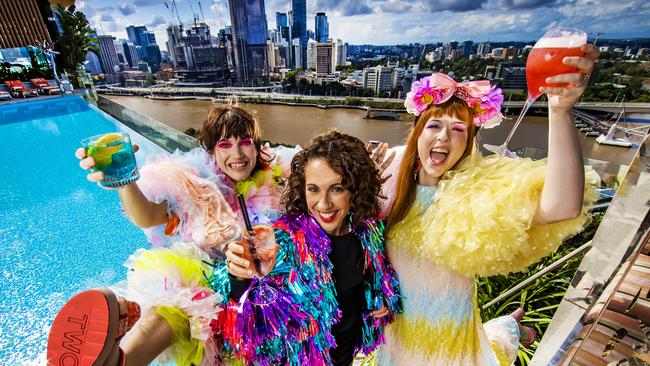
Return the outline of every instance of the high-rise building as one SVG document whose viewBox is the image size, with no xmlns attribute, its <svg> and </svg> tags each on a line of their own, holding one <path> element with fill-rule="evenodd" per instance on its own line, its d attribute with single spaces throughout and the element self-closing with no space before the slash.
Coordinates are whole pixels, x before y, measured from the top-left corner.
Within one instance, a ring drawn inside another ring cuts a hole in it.
<svg viewBox="0 0 650 366">
<path fill-rule="evenodd" d="M 127 32 L 128 39 L 135 45 L 142 46 L 148 44 L 148 39 L 144 34 L 147 30 L 146 26 L 135 26 L 131 25 L 126 28 Z"/>
<path fill-rule="evenodd" d="M 524 62 L 518 62 L 510 63 L 502 62 L 497 66 L 496 71 L 495 78 L 502 79 L 500 87 L 505 90 L 526 90 L 527 86 L 526 81 L 526 68 Z"/>
<path fill-rule="evenodd" d="M 467 40 L 463 42 L 462 51 L 462 53 L 464 57 L 467 57 L 472 54 L 473 44 L 474 43 L 470 40 Z"/>
<path fill-rule="evenodd" d="M 94 52 L 90 51 L 86 54 L 85 60 L 88 61 L 85 65 L 86 70 L 92 74 L 98 74 L 102 73 L 102 70 L 100 61 L 98 57 Z"/>
<path fill-rule="evenodd" d="M 131 42 L 129 41 L 123 41 L 122 46 L 124 51 L 124 55 L 127 63 L 133 68 L 137 67 L 137 65 L 140 60 L 136 46 Z"/>
<path fill-rule="evenodd" d="M 374 91 L 376 96 L 378 96 L 384 93 L 389 93 L 396 87 L 397 79 L 397 74 L 393 67 L 378 66 L 364 69 L 363 72 L 363 89 L 370 89 Z"/>
<path fill-rule="evenodd" d="M 268 83 L 267 21 L 265 13 L 264 0 L 229 0 L 229 7 L 233 32 L 233 38 L 235 58 L 235 70 L 238 84 L 264 84 Z"/>
<path fill-rule="evenodd" d="M 316 70 L 317 56 L 317 48 L 318 42 L 312 39 L 311 38 L 308 42 L 307 47 L 307 62 L 306 69 L 309 69 Z"/>
<path fill-rule="evenodd" d="M 274 72 L 277 66 L 276 53 L 276 48 L 277 48 L 274 43 L 270 40 L 268 40 L 267 43 L 267 56 L 268 62 L 269 72 Z"/>
<path fill-rule="evenodd" d="M 307 65 L 307 46 L 308 38 L 306 24 L 306 0 L 291 0 L 291 35 L 292 39 L 298 38 L 301 53 L 294 56 L 294 63 L 297 68 L 298 58 L 300 58 L 300 65 Z"/>
<path fill-rule="evenodd" d="M 302 51 L 301 40 L 298 38 L 294 38 L 291 45 L 292 49 L 292 54 L 294 58 L 294 63 L 291 65 L 296 68 L 303 68 L 303 70 L 306 66 L 307 65 L 302 63 L 302 57 L 298 57 L 304 52 Z M 306 51 L 305 49 L 305 53 L 306 55 Z"/>
<path fill-rule="evenodd" d="M 280 33 L 282 29 L 282 27 L 287 27 L 288 25 L 288 21 L 287 14 L 285 13 L 280 12 L 276 12 L 276 28 Z"/>
<path fill-rule="evenodd" d="M 47 1 L 37 0 L 1 0 L 0 5 L 0 48 L 12 48 L 25 47 L 29 45 L 36 45 L 40 42 L 45 41 L 52 42 L 51 32 L 56 34 L 56 26 L 48 23 L 54 23 L 53 17 Z"/>
<path fill-rule="evenodd" d="M 333 65 L 333 47 L 332 43 L 317 43 L 316 48 L 316 68 L 315 68 L 317 76 L 323 76 L 332 74 L 334 70 Z"/>
<path fill-rule="evenodd" d="M 505 48 L 502 55 L 502 59 L 507 60 L 511 58 L 516 58 L 517 54 L 517 49 L 513 46 L 509 46 L 506 50 Z"/>
<path fill-rule="evenodd" d="M 146 46 L 146 52 L 148 57 L 147 61 L 151 69 L 152 73 L 156 73 L 159 70 L 161 61 L 161 54 L 158 44 L 150 44 Z"/>
<path fill-rule="evenodd" d="M 115 46 L 115 38 L 110 35 L 100 35 L 96 38 L 98 38 L 100 50 L 99 57 L 103 72 L 107 74 L 111 74 L 114 73 L 114 67 L 119 64 L 119 60 L 117 54 Z"/>
<path fill-rule="evenodd" d="M 347 53 L 348 43 L 343 43 L 341 39 L 337 39 L 333 41 L 333 67 L 335 71 L 337 65 L 345 65 L 347 60 Z"/>
<path fill-rule="evenodd" d="M 142 33 L 142 44 L 140 45 L 144 46 L 154 44 L 156 44 L 155 33 L 152 31 L 146 31 Z"/>
<path fill-rule="evenodd" d="M 174 67 L 177 68 L 176 48 L 179 44 L 181 39 L 181 29 L 179 26 L 171 25 L 167 29 L 168 40 L 166 43 L 167 49 L 170 55 L 171 62 Z"/>
<path fill-rule="evenodd" d="M 315 40 L 320 43 L 328 42 L 329 38 L 329 26 L 327 17 L 325 12 L 317 12 L 315 18 Z"/>
<path fill-rule="evenodd" d="M 491 46 L 489 42 L 485 42 L 483 43 L 479 43 L 477 51 L 477 54 L 482 56 L 483 55 L 489 54 L 491 51 Z"/>
</svg>

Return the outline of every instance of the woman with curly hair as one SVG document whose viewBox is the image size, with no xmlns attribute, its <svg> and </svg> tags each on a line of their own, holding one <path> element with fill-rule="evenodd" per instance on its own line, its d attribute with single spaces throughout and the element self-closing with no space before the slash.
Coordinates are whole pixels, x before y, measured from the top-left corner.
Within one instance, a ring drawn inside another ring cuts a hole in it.
<svg viewBox="0 0 650 366">
<path fill-rule="evenodd" d="M 234 242 L 228 246 L 226 263 L 214 272 L 215 290 L 233 299 L 224 316 L 236 325 L 235 331 L 225 338 L 236 354 L 247 361 L 261 364 L 312 365 L 351 365 L 355 354 L 360 350 L 367 354 L 383 341 L 383 328 L 401 308 L 397 278 L 385 255 L 383 241 L 383 224 L 378 218 L 380 210 L 380 190 L 383 180 L 361 141 L 354 137 L 333 131 L 317 137 L 293 158 L 287 190 L 282 194 L 286 212 L 274 225 L 275 240 L 279 248 L 274 269 L 265 278 L 248 280 L 253 267 L 242 255 L 244 247 Z M 259 307 L 249 303 L 248 290 L 239 285 L 236 291 L 229 281 L 221 280 L 226 272 L 253 287 L 260 280 L 278 291 L 277 301 Z"/>
</svg>

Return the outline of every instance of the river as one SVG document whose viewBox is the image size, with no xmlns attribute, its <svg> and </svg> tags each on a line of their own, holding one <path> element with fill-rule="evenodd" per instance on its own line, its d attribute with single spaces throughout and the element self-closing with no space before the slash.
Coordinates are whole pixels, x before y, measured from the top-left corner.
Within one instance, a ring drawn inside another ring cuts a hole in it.
<svg viewBox="0 0 650 366">
<path fill-rule="evenodd" d="M 243 107 L 253 112 L 259 121 L 265 138 L 273 142 L 293 145 L 298 144 L 303 145 L 314 136 L 334 128 L 357 137 L 364 141 L 377 140 L 388 142 L 391 146 L 402 144 L 414 119 L 410 114 L 400 114 L 401 121 L 369 120 L 364 118 L 365 114 L 364 110 L 335 108 L 324 109 L 308 106 L 295 106 L 260 104 L 242 104 Z M 208 100 L 155 100 L 134 96 L 116 96 L 106 95 L 107 98 L 183 132 L 189 128 L 200 129 L 212 102 Z M 607 170 L 611 174 L 616 174 L 620 165 L 628 165 L 635 154 L 635 149 L 602 145 L 595 143 L 595 137 L 587 137 L 580 133 L 580 139 L 584 156 L 611 163 Z M 547 117 L 537 116 L 526 116 L 523 123 L 515 134 L 510 144 L 511 149 L 527 146 L 546 150 L 548 129 Z M 501 144 L 510 130 L 517 116 L 510 116 L 497 128 L 480 130 L 479 143 Z"/>
</svg>

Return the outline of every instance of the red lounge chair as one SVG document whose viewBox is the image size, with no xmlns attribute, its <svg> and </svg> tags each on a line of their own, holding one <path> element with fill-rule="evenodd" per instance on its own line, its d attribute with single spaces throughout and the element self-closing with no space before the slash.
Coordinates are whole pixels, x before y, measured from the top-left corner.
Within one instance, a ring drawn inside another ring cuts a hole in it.
<svg viewBox="0 0 650 366">
<path fill-rule="evenodd" d="M 11 81 L 6 81 L 4 82 L 10 89 L 13 93 L 19 95 L 24 98 L 27 96 L 38 96 L 38 92 L 34 89 L 28 88 L 19 80 L 9 80 Z"/>
<path fill-rule="evenodd" d="M 42 78 L 34 78 L 36 79 L 31 79 L 30 82 L 38 88 L 43 94 L 47 92 L 49 94 L 61 93 L 61 90 L 59 86 L 54 86 L 49 84 L 49 83 L 46 79 Z"/>
</svg>

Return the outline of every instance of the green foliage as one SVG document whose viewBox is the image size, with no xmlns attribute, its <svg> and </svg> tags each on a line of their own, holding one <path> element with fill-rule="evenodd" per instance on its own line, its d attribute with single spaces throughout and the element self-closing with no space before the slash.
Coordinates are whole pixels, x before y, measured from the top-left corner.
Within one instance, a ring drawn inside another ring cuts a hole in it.
<svg viewBox="0 0 650 366">
<path fill-rule="evenodd" d="M 37 78 L 53 79 L 52 71 L 45 65 L 41 65 L 37 67 L 29 68 L 19 64 L 12 64 L 8 62 L 2 62 L 0 65 L 0 82 L 7 80 L 16 80 L 29 81 L 30 79 Z"/>
<path fill-rule="evenodd" d="M 494 318 L 510 314 L 515 310 L 520 307 L 526 311 L 526 315 L 523 319 L 522 323 L 535 329 L 538 336 L 537 341 L 528 349 L 520 348 L 518 355 L 518 361 L 520 365 L 527 365 L 562 299 L 577 269 L 582 257 L 578 255 L 537 280 L 531 285 L 517 293 L 486 309 L 481 309 L 481 316 L 484 322 Z M 603 213 L 595 213 L 592 221 L 582 233 L 565 241 L 559 249 L 529 268 L 528 272 L 514 273 L 507 275 L 477 278 L 479 309 L 484 304 L 490 301 L 514 286 L 535 274 L 580 246 L 592 239 L 603 217 Z"/>
<path fill-rule="evenodd" d="M 185 130 L 185 134 L 186 134 L 192 137 L 197 138 L 198 136 L 199 131 L 191 127 Z"/>
<path fill-rule="evenodd" d="M 63 33 L 55 45 L 55 49 L 60 53 L 57 57 L 57 65 L 67 72 L 74 73 L 80 64 L 84 62 L 86 55 L 89 51 L 98 52 L 99 48 L 97 39 L 94 30 L 90 28 L 87 18 L 81 11 L 71 11 L 65 8 L 61 4 L 57 4 L 54 11 L 59 18 Z"/>
</svg>

